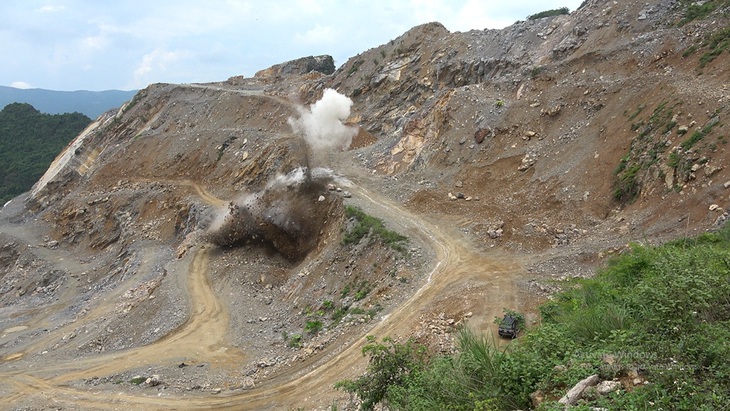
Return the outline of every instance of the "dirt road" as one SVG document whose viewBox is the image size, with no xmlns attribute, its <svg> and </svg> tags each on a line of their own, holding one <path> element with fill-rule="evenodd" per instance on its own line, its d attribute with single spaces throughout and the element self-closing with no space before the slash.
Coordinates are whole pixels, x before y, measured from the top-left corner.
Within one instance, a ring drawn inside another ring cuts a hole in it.
<svg viewBox="0 0 730 411">
<path fill-rule="evenodd" d="M 322 393 L 331 392 L 333 384 L 345 377 L 354 375 L 362 370 L 364 360 L 360 352 L 366 335 L 357 336 L 349 345 L 329 348 L 311 361 L 299 364 L 252 389 L 235 395 L 163 397 L 152 397 L 115 392 L 112 396 L 70 386 L 72 382 L 100 376 L 117 374 L 125 370 L 156 364 L 175 364 L 187 357 L 194 357 L 213 364 L 224 365 L 242 364 L 246 358 L 245 352 L 230 347 L 227 341 L 228 314 L 209 284 L 208 262 L 214 250 L 209 244 L 188 255 L 187 277 L 179 279 L 187 284 L 190 309 L 187 322 L 159 340 L 146 346 L 66 363 L 52 364 L 34 370 L 25 366 L 21 353 L 7 353 L 0 367 L 0 386 L 3 394 L 0 407 L 8 409 L 19 399 L 30 396 L 40 397 L 56 404 L 89 409 L 281 409 L 287 407 L 321 405 Z M 392 226 L 433 249 L 435 256 L 432 267 L 423 286 L 399 308 L 386 315 L 366 333 L 381 336 L 397 334 L 416 325 L 424 311 L 449 299 L 460 300 L 464 295 L 464 284 L 471 285 L 474 295 L 483 300 L 473 318 L 490 319 L 499 314 L 503 307 L 517 307 L 515 284 L 511 274 L 520 268 L 509 256 L 486 255 L 478 252 L 461 236 L 408 211 L 402 206 L 385 197 L 358 185 L 351 188 L 359 206 L 385 220 Z M 177 183 L 192 187 L 201 199 L 210 205 L 219 206 L 226 203 L 190 180 Z M 62 328 L 45 337 L 44 342 L 61 336 Z M 485 324 L 476 324 L 477 328 L 483 328 Z M 96 318 L 92 313 L 87 319 Z"/>
</svg>

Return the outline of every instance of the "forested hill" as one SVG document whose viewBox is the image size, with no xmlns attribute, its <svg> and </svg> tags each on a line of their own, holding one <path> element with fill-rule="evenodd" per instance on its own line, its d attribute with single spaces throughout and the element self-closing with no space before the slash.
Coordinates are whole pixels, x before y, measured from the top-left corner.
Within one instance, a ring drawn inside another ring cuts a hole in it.
<svg viewBox="0 0 730 411">
<path fill-rule="evenodd" d="M 57 114 L 76 112 L 80 112 L 94 119 L 108 110 L 119 107 L 134 96 L 136 91 L 109 90 L 105 91 L 59 91 L 40 89 L 19 89 L 11 87 L 0 86 L 0 107 L 15 102 L 21 102 L 30 104 L 44 113 Z"/>
<path fill-rule="evenodd" d="M 32 105 L 25 103 L 15 103 L 5 106 L 0 113 L 0 205 L 14 197 L 30 189 L 45 171 L 60 151 L 92 121 L 88 116 L 77 112 L 64 114 L 47 114 L 39 112 Z"/>
</svg>

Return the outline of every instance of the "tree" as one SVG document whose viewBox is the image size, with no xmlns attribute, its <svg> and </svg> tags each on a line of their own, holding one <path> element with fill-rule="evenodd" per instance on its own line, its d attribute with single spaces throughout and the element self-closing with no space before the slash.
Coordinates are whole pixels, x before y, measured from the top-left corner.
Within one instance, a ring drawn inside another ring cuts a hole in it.
<svg viewBox="0 0 730 411">
<path fill-rule="evenodd" d="M 6 106 L 0 113 L 0 205 L 14 197 L 30 189 L 34 183 L 38 180 L 61 150 L 86 127 L 90 124 L 91 119 L 81 113 L 72 113 L 53 115 L 41 113 L 28 103 L 13 103 Z"/>
</svg>

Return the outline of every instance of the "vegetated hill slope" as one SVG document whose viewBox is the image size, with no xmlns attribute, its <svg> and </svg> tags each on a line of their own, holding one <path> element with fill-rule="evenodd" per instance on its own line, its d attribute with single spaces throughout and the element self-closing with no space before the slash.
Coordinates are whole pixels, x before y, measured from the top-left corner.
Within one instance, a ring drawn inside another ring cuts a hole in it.
<svg viewBox="0 0 730 411">
<path fill-rule="evenodd" d="M 92 121 L 83 114 L 78 113 L 55 115 L 41 113 L 29 104 L 15 103 L 5 106 L 0 113 L 0 203 L 5 204 L 8 200 L 29 190 L 32 186 L 45 171 L 50 163 L 73 138 Z"/>
<path fill-rule="evenodd" d="M 330 75 L 302 70 L 306 62 L 278 65 L 250 79 L 235 77 L 213 85 L 150 85 L 116 113 L 103 114 L 60 155 L 27 197 L 0 212 L 0 247 L 2 355 L 0 386 L 8 399 L 33 407 L 49 399 L 89 409 L 105 407 L 105 392 L 131 407 L 276 409 L 303 405 L 326 406 L 346 395 L 332 391 L 332 384 L 363 369 L 359 350 L 365 333 L 415 336 L 437 350 L 451 350 L 450 328 L 463 323 L 483 332 L 494 328 L 491 320 L 505 307 L 525 311 L 535 320 L 534 305 L 553 278 L 589 274 L 604 255 L 621 250 L 629 240 L 658 241 L 709 228 L 727 215 L 730 174 L 727 165 L 728 53 L 722 51 L 727 21 L 723 4 L 708 16 L 678 25 L 688 14 L 685 2 L 658 0 L 647 3 L 588 1 L 571 15 L 520 22 L 506 29 L 452 33 L 436 22 L 414 28 L 393 41 L 358 55 Z M 331 87 L 354 100 L 348 123 L 359 127 L 351 149 L 342 153 L 313 151 L 288 123 L 321 97 Z M 342 203 L 359 206 L 411 240 L 407 247 L 387 245 L 393 234 L 362 226 L 354 209 L 346 213 Z M 361 239 L 345 241 L 353 232 L 370 232 Z M 139 388 L 135 377 L 153 378 Z"/>
<path fill-rule="evenodd" d="M 130 99 L 136 94 L 136 90 L 125 91 L 119 90 L 95 91 L 61 91 L 41 89 L 19 89 L 11 87 L 0 86 L 0 107 L 16 102 L 30 104 L 45 113 L 56 114 L 79 112 L 89 117 L 94 118 L 111 109 L 117 108 Z"/>
</svg>

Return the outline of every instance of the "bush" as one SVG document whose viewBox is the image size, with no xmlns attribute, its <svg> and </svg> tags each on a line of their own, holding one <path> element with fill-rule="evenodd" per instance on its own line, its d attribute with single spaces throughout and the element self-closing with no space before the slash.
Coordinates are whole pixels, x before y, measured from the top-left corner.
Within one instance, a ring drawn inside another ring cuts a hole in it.
<svg viewBox="0 0 730 411">
<path fill-rule="evenodd" d="M 378 342 L 374 337 L 368 335 L 368 343 L 362 348 L 362 354 L 369 357 L 369 363 L 366 373 L 355 380 L 344 380 L 337 383 L 335 387 L 355 394 L 362 400 L 361 409 L 366 410 L 373 410 L 375 405 L 382 402 L 387 406 L 391 398 L 388 392 L 396 387 L 403 387 L 410 378 L 422 372 L 427 363 L 425 346 L 417 345 L 413 340 L 409 340 L 405 343 L 401 344 L 388 337 L 383 338 L 382 342 Z"/>
<path fill-rule="evenodd" d="M 569 10 L 566 6 L 561 8 L 548 10 L 528 16 L 528 20 L 533 20 L 550 17 L 569 14 Z"/>
<path fill-rule="evenodd" d="M 346 215 L 356 221 L 355 225 L 345 233 L 343 240 L 343 244 L 357 244 L 366 236 L 371 234 L 377 237 L 386 245 L 397 251 L 406 252 L 404 244 L 408 241 L 408 238 L 394 231 L 388 230 L 385 226 L 382 220 L 366 214 L 359 208 L 351 206 L 346 206 Z"/>
<path fill-rule="evenodd" d="M 603 379 L 626 378 L 630 369 L 651 383 L 604 396 L 590 395 L 583 399 L 584 408 L 702 410 L 724 409 L 730 399 L 730 317 L 730 223 L 720 230 L 656 247 L 634 246 L 630 252 L 611 260 L 595 278 L 574 281 L 551 301 L 540 308 L 544 323 L 531 329 L 505 349 L 498 346 L 494 341 L 465 330 L 459 332 L 458 354 L 427 358 L 424 348 L 412 343 L 398 344 L 386 338 L 381 345 L 372 340 L 363 354 L 371 356 L 367 374 L 354 381 L 344 381 L 338 385 L 359 396 L 368 410 L 380 403 L 393 410 L 510 410 L 531 408 L 530 393 L 540 389 L 547 400 L 540 406 L 542 410 L 564 409 L 556 400 L 581 379 L 597 372 Z M 614 358 L 611 364 L 603 360 L 608 354 Z"/>
<path fill-rule="evenodd" d="M 323 327 L 323 323 L 321 321 L 317 320 L 306 321 L 305 330 L 306 332 L 311 335 L 317 334 Z"/>
</svg>

